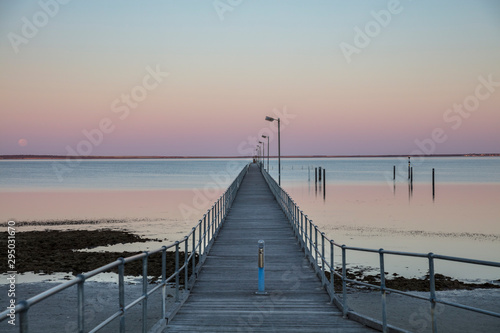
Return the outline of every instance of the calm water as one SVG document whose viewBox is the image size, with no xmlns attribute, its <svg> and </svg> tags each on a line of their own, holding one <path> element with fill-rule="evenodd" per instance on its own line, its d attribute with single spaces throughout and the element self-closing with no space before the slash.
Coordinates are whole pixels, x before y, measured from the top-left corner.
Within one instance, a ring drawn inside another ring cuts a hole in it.
<svg viewBox="0 0 500 333">
<path fill-rule="evenodd" d="M 297 182 L 302 183 L 308 180 L 308 165 L 312 168 L 321 166 L 326 169 L 328 183 L 341 184 L 381 184 L 389 181 L 392 185 L 393 175 L 393 166 L 396 166 L 396 182 L 407 181 L 408 177 L 408 158 L 322 158 L 320 159 L 285 159 L 281 160 L 282 168 L 282 182 L 283 186 L 292 185 Z M 435 169 L 437 183 L 482 183 L 495 183 L 500 184 L 500 157 L 450 157 L 446 158 L 432 157 L 425 157 L 421 158 L 413 157 L 410 162 L 413 169 L 414 183 L 431 183 L 432 168 Z M 278 175 L 277 163 L 270 163 L 270 173 L 276 180 Z M 310 178 L 314 182 L 314 169 L 310 169 Z"/>
<path fill-rule="evenodd" d="M 22 160 L 0 161 L 0 191 L 50 190 L 59 190 L 63 189 L 76 190 L 141 190 L 164 189 L 183 189 L 202 188 L 208 183 L 215 183 L 221 186 L 227 186 L 248 161 L 240 159 L 139 159 L 123 160 L 110 159 L 106 160 L 82 160 L 69 165 L 66 161 L 52 160 Z"/>
<path fill-rule="evenodd" d="M 378 249 L 382 248 L 401 251 L 426 253 L 431 252 L 453 256 L 469 257 L 500 262 L 500 158 L 485 157 L 481 158 L 427 158 L 420 161 L 416 158 L 411 159 L 413 170 L 413 188 L 408 183 L 408 158 L 362 158 L 294 159 L 282 161 L 282 185 L 300 207 L 328 237 L 346 245 Z M 468 265 L 447 263 L 438 261 L 435 266 L 438 272 L 466 279 L 473 279 L 479 276 L 492 279 L 500 278 L 498 269 L 472 267 Z M 387 257 L 386 270 L 409 276 L 423 276 L 427 271 L 427 260 L 398 257 Z M 349 252 L 348 259 L 353 265 L 378 267 L 378 256 L 357 252 Z M 321 166 L 326 170 L 326 184 L 316 182 L 314 168 Z M 432 190 L 432 171 L 434 167 L 436 183 L 434 197 Z M 270 167 L 271 174 L 277 179 L 277 169 L 275 165 Z M 397 168 L 396 180 L 392 180 L 394 164 Z M 337 264 L 342 261 L 337 255 Z"/>
<path fill-rule="evenodd" d="M 347 245 L 415 252 L 430 252 L 489 260 L 500 261 L 500 158 L 440 158 L 412 159 L 414 181 L 413 188 L 408 185 L 407 158 L 379 158 L 282 159 L 282 185 L 306 213 L 329 237 Z M 98 226 L 87 221 L 99 222 L 99 227 L 126 229 L 142 235 L 173 241 L 183 237 L 218 197 L 248 161 L 240 159 L 110 160 L 84 160 L 68 167 L 64 161 L 40 160 L 0 161 L 0 205 L 1 223 L 11 219 L 30 222 L 22 229 L 31 230 L 76 228 L 93 229 Z M 469 279 L 482 278 L 499 279 L 500 275 L 497 270 L 466 267 L 436 263 L 438 272 Z M 409 276 L 423 276 L 427 271 L 425 262 L 388 258 L 385 269 Z M 378 266 L 378 258 L 349 252 L 348 261 L 355 266 Z M 314 182 L 314 166 L 326 168 L 326 186 Z M 431 183 L 431 169 L 436 169 L 436 190 L 433 198 Z M 270 173 L 277 179 L 277 161 L 270 162 Z M 160 244 L 140 244 L 146 249 L 156 247 Z M 394 164 L 397 168 L 396 181 L 392 180 Z M 81 222 L 69 225 L 67 220 Z"/>
</svg>

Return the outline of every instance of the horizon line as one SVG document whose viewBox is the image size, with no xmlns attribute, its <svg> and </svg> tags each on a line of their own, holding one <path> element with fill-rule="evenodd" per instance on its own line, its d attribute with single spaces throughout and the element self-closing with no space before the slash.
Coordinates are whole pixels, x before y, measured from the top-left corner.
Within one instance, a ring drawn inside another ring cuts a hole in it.
<svg viewBox="0 0 500 333">
<path fill-rule="evenodd" d="M 83 156 L 75 155 L 54 155 L 24 154 L 22 155 L 0 155 L 0 159 L 4 160 L 31 159 L 244 159 L 248 158 L 252 159 L 256 157 L 248 155 L 240 156 L 202 156 L 160 155 L 87 155 Z M 369 154 L 347 155 L 322 155 L 318 154 L 314 155 L 289 155 L 281 156 L 281 158 L 355 158 L 378 157 L 460 157 L 499 157 L 500 153 L 464 153 L 462 154 L 421 154 L 417 155 L 397 154 Z M 279 156 L 273 155 L 268 157 L 275 159 Z M 264 155 L 264 159 L 268 158 Z"/>
</svg>

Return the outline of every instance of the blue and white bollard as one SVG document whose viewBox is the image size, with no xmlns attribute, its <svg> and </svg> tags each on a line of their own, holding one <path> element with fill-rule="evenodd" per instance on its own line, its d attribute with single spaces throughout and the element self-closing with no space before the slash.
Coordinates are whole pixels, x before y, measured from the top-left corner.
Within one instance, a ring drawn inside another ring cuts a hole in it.
<svg viewBox="0 0 500 333">
<path fill-rule="evenodd" d="M 258 243 L 258 291 L 255 293 L 258 295 L 267 295 L 267 293 L 265 290 L 265 268 L 264 251 L 264 247 L 265 243 L 263 240 L 259 240 Z"/>
</svg>

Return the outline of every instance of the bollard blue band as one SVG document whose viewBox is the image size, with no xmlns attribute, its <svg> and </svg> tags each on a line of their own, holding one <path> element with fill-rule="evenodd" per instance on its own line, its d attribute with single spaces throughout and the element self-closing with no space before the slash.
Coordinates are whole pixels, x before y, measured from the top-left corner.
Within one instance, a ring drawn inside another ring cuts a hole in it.
<svg viewBox="0 0 500 333">
<path fill-rule="evenodd" d="M 265 273 L 264 268 L 259 268 L 258 271 L 258 292 L 261 293 L 265 292 Z"/>
</svg>

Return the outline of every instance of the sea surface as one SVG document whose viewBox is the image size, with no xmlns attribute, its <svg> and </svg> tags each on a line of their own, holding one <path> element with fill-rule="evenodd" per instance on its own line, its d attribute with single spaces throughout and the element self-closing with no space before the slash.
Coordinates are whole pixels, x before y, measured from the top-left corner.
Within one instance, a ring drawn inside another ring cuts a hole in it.
<svg viewBox="0 0 500 333">
<path fill-rule="evenodd" d="M 500 157 L 424 157 L 410 159 L 413 170 L 413 185 L 408 181 L 408 158 L 311 158 L 281 159 L 281 179 L 283 187 L 300 207 L 327 236 L 342 244 L 379 249 L 426 253 L 430 252 L 500 262 Z M 249 160 L 245 159 L 111 159 L 74 161 L 56 160 L 0 160 L 0 226 L 11 220 L 17 221 L 20 230 L 117 228 L 128 230 L 144 236 L 170 242 L 180 239 L 193 227 Z M 500 279 L 499 269 L 436 261 L 436 272 L 469 280 Z M 427 260 L 388 256 L 385 270 L 403 275 L 421 277 L 427 273 Z M 378 256 L 348 251 L 348 261 L 351 266 L 368 269 L 378 267 Z M 142 250 L 158 248 L 162 242 L 153 242 L 146 244 L 128 244 L 106 248 L 107 251 L 133 247 Z M 271 159 L 269 167 L 272 176 L 278 180 L 277 159 Z M 318 166 L 324 168 L 326 179 L 315 181 L 315 170 Z M 434 192 L 432 186 L 432 169 L 436 170 Z M 336 261 L 339 266 L 341 261 L 337 250 Z M 396 178 L 392 176 L 396 165 Z"/>
</svg>

